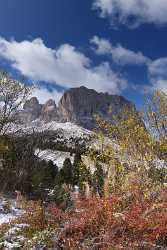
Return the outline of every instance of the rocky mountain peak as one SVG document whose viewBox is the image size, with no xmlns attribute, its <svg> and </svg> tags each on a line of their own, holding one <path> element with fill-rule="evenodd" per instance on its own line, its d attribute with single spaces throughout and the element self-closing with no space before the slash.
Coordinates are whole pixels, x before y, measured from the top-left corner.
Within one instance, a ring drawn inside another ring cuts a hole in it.
<svg viewBox="0 0 167 250">
<path fill-rule="evenodd" d="M 119 113 L 124 106 L 128 106 L 130 108 L 134 108 L 134 106 L 131 102 L 127 101 L 124 97 L 116 95 L 112 95 L 107 93 L 99 93 L 92 89 L 89 89 L 83 86 L 77 88 L 72 88 L 66 91 L 59 102 L 57 107 L 53 99 L 49 99 L 45 104 L 41 105 L 36 97 L 33 97 L 24 104 L 23 111 L 20 115 L 24 123 L 25 122 L 30 122 L 36 119 L 39 119 L 46 122 L 56 121 L 59 122 L 71 122 L 81 126 L 85 128 L 90 129 L 94 128 L 96 125 L 95 119 L 95 115 L 99 115 L 108 120 L 112 120 L 112 115 Z M 112 114 L 111 114 L 110 110 L 112 109 Z"/>
<path fill-rule="evenodd" d="M 56 105 L 54 100 L 53 99 L 49 99 L 43 106 L 42 108 L 42 112 L 46 112 L 51 111 L 56 109 Z"/>
<path fill-rule="evenodd" d="M 34 109 L 35 108 L 40 106 L 38 105 L 40 105 L 38 100 L 37 97 L 33 97 L 31 98 L 25 102 L 24 106 L 23 107 L 24 110 L 30 109 Z"/>
<path fill-rule="evenodd" d="M 60 114 L 61 114 L 61 121 L 68 122 L 68 121 L 73 122 L 86 128 L 91 129 L 95 127 L 95 120 L 94 116 L 96 115 L 100 115 L 101 116 L 105 119 L 112 119 L 110 108 L 112 108 L 112 115 L 113 115 L 119 112 L 125 105 L 129 107 L 130 108 L 134 107 L 134 105 L 123 97 L 116 95 L 111 95 L 107 93 L 99 93 L 92 89 L 89 89 L 83 86 L 79 87 L 81 88 L 72 88 L 65 92 L 58 105 L 58 109 Z"/>
<path fill-rule="evenodd" d="M 40 116 L 42 108 L 42 107 L 41 103 L 40 105 L 38 99 L 36 97 L 32 97 L 32 98 L 26 101 L 23 107 L 23 111 L 21 112 L 19 112 L 19 118 L 22 123 L 29 123 L 34 120 L 35 120 Z"/>
<path fill-rule="evenodd" d="M 42 107 L 40 118 L 41 119 L 45 121 L 45 122 L 49 122 L 53 120 L 57 120 L 57 108 L 54 100 L 53 99 L 49 99 Z"/>
</svg>

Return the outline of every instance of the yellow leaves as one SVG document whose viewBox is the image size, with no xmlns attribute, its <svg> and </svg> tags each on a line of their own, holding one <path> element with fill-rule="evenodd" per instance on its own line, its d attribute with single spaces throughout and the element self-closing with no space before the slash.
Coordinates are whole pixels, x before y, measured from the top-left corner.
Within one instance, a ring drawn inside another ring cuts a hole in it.
<svg viewBox="0 0 167 250">
<path fill-rule="evenodd" d="M 146 105 L 146 111 L 147 123 L 148 127 L 151 131 L 152 135 L 154 135 L 156 139 L 160 139 L 165 136 L 166 138 L 167 134 L 167 96 L 166 94 L 162 92 L 157 90 L 157 92 L 156 90 L 150 99 L 149 99 L 147 104 Z"/>
<path fill-rule="evenodd" d="M 124 168 L 122 164 L 120 164 L 116 166 L 118 173 L 122 173 L 124 170 Z"/>
<path fill-rule="evenodd" d="M 113 120 L 112 123 L 98 119 L 99 128 L 101 128 L 101 133 L 97 132 L 97 137 L 101 144 L 101 151 L 96 159 L 108 165 L 108 171 L 112 180 L 110 183 L 113 189 L 116 185 L 118 189 L 122 187 L 126 181 L 126 177 L 133 168 L 136 172 L 138 168 L 139 170 L 138 174 L 143 174 L 141 184 L 145 175 L 146 175 L 146 179 L 149 183 L 152 177 L 148 178 L 148 171 L 150 168 L 150 163 L 157 159 L 167 160 L 167 96 L 163 93 L 156 91 L 146 108 L 142 112 L 138 112 L 134 109 L 133 111 L 127 107 L 123 108 L 119 114 L 112 116 Z M 154 178 L 155 182 L 162 178 L 158 172 L 156 177 Z M 125 162 L 128 166 L 126 170 L 119 162 Z M 105 137 L 106 136 L 111 139 L 110 141 L 106 146 Z M 144 195 L 146 199 L 149 194 L 147 191 Z M 113 142 L 117 145 L 117 149 L 113 146 Z M 114 160 L 117 158 L 118 162 Z"/>
</svg>

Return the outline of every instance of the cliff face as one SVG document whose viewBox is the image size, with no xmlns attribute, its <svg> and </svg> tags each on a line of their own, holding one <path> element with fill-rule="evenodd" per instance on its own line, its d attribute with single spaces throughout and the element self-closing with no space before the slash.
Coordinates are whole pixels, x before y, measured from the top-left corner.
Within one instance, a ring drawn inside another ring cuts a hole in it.
<svg viewBox="0 0 167 250">
<path fill-rule="evenodd" d="M 95 115 L 99 115 L 108 120 L 112 119 L 112 114 L 116 114 L 125 106 L 126 106 L 130 108 L 134 107 L 134 105 L 121 96 L 114 95 L 110 95 L 106 93 L 98 93 L 94 90 L 85 88 L 86 87 L 82 87 L 78 88 L 73 88 L 69 90 L 64 94 L 59 103 L 58 107 L 58 111 L 60 115 L 60 119 L 63 123 L 68 121 L 73 122 L 84 127 L 91 129 L 95 127 Z"/>
<path fill-rule="evenodd" d="M 57 107 L 54 100 L 51 99 L 49 100 L 43 105 L 40 116 L 40 119 L 46 122 L 49 122 L 53 120 L 58 120 L 58 112 Z"/>
<path fill-rule="evenodd" d="M 23 108 L 23 112 L 21 112 L 20 116 L 23 122 L 38 119 L 42 120 L 46 122 L 54 121 L 63 122 L 71 122 L 81 126 L 85 128 L 91 129 L 96 126 L 95 119 L 95 115 L 101 115 L 104 119 L 111 120 L 113 114 L 117 114 L 122 108 L 126 106 L 130 108 L 134 108 L 134 105 L 123 97 L 116 95 L 110 95 L 107 93 L 99 93 L 92 89 L 88 89 L 85 87 L 80 87 L 78 88 L 73 88 L 66 91 L 59 102 L 57 107 L 54 101 L 50 99 L 43 105 L 39 104 L 38 100 L 34 97 L 26 102 Z"/>
<path fill-rule="evenodd" d="M 26 102 L 23 107 L 23 110 L 19 112 L 19 117 L 21 121 L 21 122 L 25 123 L 29 123 L 34 120 L 35 120 L 40 116 L 42 108 L 42 107 L 41 103 L 40 105 L 38 99 L 36 97 L 32 97 L 30 100 L 26 101 Z"/>
</svg>

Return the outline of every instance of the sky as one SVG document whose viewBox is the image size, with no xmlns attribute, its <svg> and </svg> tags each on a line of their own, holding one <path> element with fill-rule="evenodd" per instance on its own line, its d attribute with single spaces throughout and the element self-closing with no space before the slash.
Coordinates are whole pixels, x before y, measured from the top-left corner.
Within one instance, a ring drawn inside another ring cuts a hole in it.
<svg viewBox="0 0 167 250">
<path fill-rule="evenodd" d="M 0 68 L 9 72 L 14 78 L 20 78 L 23 76 L 30 82 L 37 84 L 38 88 L 33 93 L 43 103 L 50 98 L 54 98 L 57 103 L 66 89 L 83 85 L 101 92 L 106 92 L 121 95 L 134 102 L 139 109 L 143 104 L 143 99 L 153 91 L 158 88 L 167 94 L 167 1 L 165 0 L 51 0 L 0 0 Z"/>
</svg>

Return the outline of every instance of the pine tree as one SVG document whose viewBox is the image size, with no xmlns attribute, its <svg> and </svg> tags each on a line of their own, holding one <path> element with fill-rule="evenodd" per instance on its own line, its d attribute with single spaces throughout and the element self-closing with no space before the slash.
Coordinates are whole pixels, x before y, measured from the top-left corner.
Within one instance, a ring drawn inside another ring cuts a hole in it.
<svg viewBox="0 0 167 250">
<path fill-rule="evenodd" d="M 47 164 L 45 162 L 44 169 L 44 178 L 43 182 L 44 182 L 46 186 L 51 187 L 54 185 L 54 181 L 58 173 L 58 169 L 57 165 L 53 165 L 55 164 L 50 160 Z"/>
<path fill-rule="evenodd" d="M 57 165 L 56 165 L 50 160 L 48 163 L 48 164 L 47 168 L 49 173 L 51 174 L 49 175 L 53 178 L 51 179 L 54 179 L 58 173 L 58 169 Z"/>
<path fill-rule="evenodd" d="M 96 169 L 93 176 L 93 184 L 96 192 L 97 191 L 101 197 L 103 195 L 104 185 L 104 172 L 102 166 L 98 163 L 96 163 Z"/>
<path fill-rule="evenodd" d="M 84 188 L 84 184 L 85 182 L 90 183 L 90 173 L 89 168 L 88 170 L 85 164 L 84 164 L 82 160 L 81 155 L 80 153 L 76 153 L 74 158 L 73 169 L 73 185 L 76 185 L 80 187 L 80 191 L 81 190 Z"/>
<path fill-rule="evenodd" d="M 73 170 L 73 185 L 79 185 L 80 173 L 80 168 L 81 158 L 81 154 L 77 152 L 74 157 Z"/>
<path fill-rule="evenodd" d="M 63 168 L 60 170 L 59 175 L 60 180 L 61 184 L 65 183 L 68 184 L 72 184 L 73 176 L 72 166 L 71 161 L 69 158 L 66 158 L 63 164 Z"/>
</svg>

